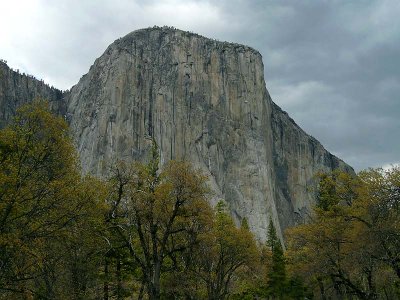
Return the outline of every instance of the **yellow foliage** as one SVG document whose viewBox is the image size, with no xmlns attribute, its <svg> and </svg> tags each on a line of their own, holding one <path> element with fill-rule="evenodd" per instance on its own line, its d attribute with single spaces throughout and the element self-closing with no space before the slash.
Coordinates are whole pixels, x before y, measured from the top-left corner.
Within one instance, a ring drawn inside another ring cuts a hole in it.
<svg viewBox="0 0 400 300">
<path fill-rule="evenodd" d="M 348 174 L 338 172 L 322 176 L 320 187 L 323 191 L 319 193 L 325 197 L 324 202 L 330 204 L 317 207 L 310 223 L 292 228 L 287 231 L 288 245 L 288 255 L 291 273 L 300 275 L 318 290 L 322 297 L 326 297 L 329 290 L 337 297 L 349 297 L 349 295 L 356 295 L 361 298 L 375 297 L 384 290 L 387 295 L 396 295 L 396 285 L 400 278 L 400 236 L 399 232 L 400 212 L 400 171 L 397 167 L 386 172 L 381 169 L 371 169 L 360 173 L 357 177 L 353 177 Z M 382 281 L 383 277 L 391 279 L 391 283 Z"/>
</svg>

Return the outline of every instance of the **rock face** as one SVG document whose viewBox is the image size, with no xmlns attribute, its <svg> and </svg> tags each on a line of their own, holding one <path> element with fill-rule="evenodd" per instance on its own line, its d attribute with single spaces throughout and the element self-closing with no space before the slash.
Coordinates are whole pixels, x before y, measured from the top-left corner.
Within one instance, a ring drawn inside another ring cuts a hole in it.
<svg viewBox="0 0 400 300">
<path fill-rule="evenodd" d="M 322 145 L 314 138 L 308 135 L 283 111 L 274 103 L 272 103 L 271 127 L 273 138 L 273 158 L 275 181 L 275 194 L 274 198 L 280 226 L 284 228 L 303 222 L 307 219 L 307 215 L 315 204 L 316 196 L 315 192 L 317 183 L 314 177 L 318 171 L 329 172 L 336 169 L 339 169 L 348 173 L 354 174 L 354 170 L 342 161 L 324 149 Z"/>
<path fill-rule="evenodd" d="M 63 96 L 62 91 L 47 85 L 42 81 L 40 81 L 31 76 L 25 75 L 15 71 L 8 67 L 8 66 L 4 61 L 0 61 L 0 128 L 4 127 L 12 116 L 14 115 L 18 106 L 31 101 L 37 98 L 43 98 L 48 100 L 55 111 L 63 111 L 65 106 L 62 100 Z"/>
<path fill-rule="evenodd" d="M 68 102 L 68 112 L 73 132 L 84 170 L 101 176 L 107 172 L 107 162 L 117 159 L 146 159 L 152 139 L 156 141 L 160 149 L 162 162 L 172 159 L 184 159 L 192 162 L 209 176 L 211 185 L 215 193 L 214 202 L 221 198 L 226 200 L 237 222 L 246 217 L 250 227 L 260 240 L 265 240 L 269 219 L 273 218 L 280 235 L 286 227 L 301 222 L 315 200 L 313 175 L 319 170 L 329 171 L 335 168 L 352 169 L 325 150 L 318 141 L 304 133 L 290 118 L 273 103 L 265 87 L 263 64 L 261 54 L 248 46 L 219 42 L 186 32 L 167 28 L 153 28 L 133 32 L 113 43 L 71 90 Z"/>
<path fill-rule="evenodd" d="M 318 170 L 327 171 L 337 168 L 353 172 L 349 166 L 325 150 L 319 142 L 302 131 L 286 113 L 273 103 L 265 87 L 263 63 L 260 53 L 247 46 L 220 42 L 187 32 L 164 27 L 135 31 L 114 42 L 70 91 L 62 95 L 54 90 L 54 95 L 45 88 L 41 90 L 33 82 L 19 98 L 24 100 L 39 94 L 52 100 L 65 99 L 55 106 L 58 111 L 66 114 L 81 160 L 83 170 L 101 176 L 107 175 L 109 163 L 117 159 L 132 160 L 147 160 L 153 138 L 158 143 L 162 163 L 172 159 L 187 159 L 209 176 L 211 186 L 214 192 L 213 203 L 221 199 L 225 199 L 236 221 L 246 218 L 251 229 L 261 241 L 265 241 L 270 217 L 274 222 L 280 237 L 285 228 L 303 221 L 306 214 L 315 202 L 313 177 Z M 12 91 L 19 91 L 21 84 L 13 83 L 9 74 L 6 84 L 0 78 L 0 120 L 6 121 L 10 113 L 2 107 L 4 103 L 14 103 L 18 93 L 11 97 Z M 24 77 L 21 82 L 30 81 Z"/>
</svg>

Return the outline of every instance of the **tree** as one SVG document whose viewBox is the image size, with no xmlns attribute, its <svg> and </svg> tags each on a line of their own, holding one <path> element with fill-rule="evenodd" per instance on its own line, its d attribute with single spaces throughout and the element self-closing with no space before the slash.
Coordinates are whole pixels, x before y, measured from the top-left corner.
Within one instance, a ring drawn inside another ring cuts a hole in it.
<svg viewBox="0 0 400 300">
<path fill-rule="evenodd" d="M 316 175 L 319 180 L 318 192 L 317 197 L 317 203 L 316 207 L 324 211 L 327 211 L 338 204 L 350 206 L 353 202 L 356 196 L 356 189 L 359 184 L 358 178 L 352 175 L 335 169 L 332 173 L 319 173 Z"/>
<path fill-rule="evenodd" d="M 81 206 L 79 211 L 76 211 L 76 215 L 74 221 L 70 223 L 69 227 L 62 239 L 56 246 L 55 251 L 57 251 L 59 259 L 59 266 L 56 271 L 59 279 L 57 281 L 57 298 L 82 299 L 94 298 L 98 296 L 97 288 L 101 282 L 99 275 L 99 270 L 102 264 L 102 259 L 107 249 L 107 245 L 104 239 L 105 224 L 104 223 L 104 215 L 106 211 L 105 199 L 107 194 L 105 183 L 96 178 L 86 176 L 77 183 L 75 196 Z"/>
<path fill-rule="evenodd" d="M 396 297 L 396 291 L 399 280 L 398 266 L 399 260 L 399 200 L 400 172 L 397 168 L 387 171 L 379 169 L 363 171 L 357 177 L 337 172 L 321 177 L 320 188 L 320 195 L 325 195 L 324 203 L 330 205 L 317 205 L 310 223 L 293 228 L 288 231 L 288 244 L 291 269 L 306 280 L 310 277 L 309 284 L 319 289 L 319 293 L 323 299 L 334 296 L 339 298 L 356 296 L 361 299 L 375 299 L 381 295 L 391 298 Z M 330 193 L 326 192 L 327 186 Z"/>
<path fill-rule="evenodd" d="M 284 294 L 285 290 L 286 280 L 286 270 L 285 259 L 283 250 L 281 242 L 277 235 L 272 219 L 270 219 L 268 231 L 268 235 L 267 246 L 270 248 L 272 255 L 271 267 L 268 276 L 268 286 L 269 294 L 276 298 L 282 298 Z"/>
<path fill-rule="evenodd" d="M 400 184 L 400 167 L 395 167 L 387 170 L 379 169 L 370 169 L 359 174 L 362 185 L 357 191 L 357 202 L 354 204 L 351 217 L 363 224 L 362 231 L 368 238 L 368 242 L 374 241 L 375 248 L 372 251 L 371 255 L 391 268 L 395 273 L 400 281 Z"/>
<path fill-rule="evenodd" d="M 191 267 L 194 277 L 204 282 L 205 290 L 204 294 L 200 294 L 201 297 L 206 297 L 211 300 L 222 299 L 226 299 L 233 290 L 232 284 L 240 280 L 241 273 L 250 274 L 246 271 L 256 266 L 259 261 L 260 255 L 253 236 L 246 225 L 239 228 L 237 228 L 232 219 L 226 211 L 225 203 L 219 202 L 216 209 L 214 224 L 211 231 L 203 235 L 201 242 L 195 250 L 194 257 Z"/>
<path fill-rule="evenodd" d="M 140 280 L 146 289 L 149 299 L 160 299 L 161 291 L 161 279 L 163 275 L 179 268 L 179 261 L 182 253 L 197 241 L 197 236 L 206 229 L 212 217 L 210 208 L 206 200 L 208 189 L 205 184 L 206 178 L 199 172 L 194 170 L 188 163 L 172 161 L 166 164 L 160 173 L 158 166 L 158 151 L 154 145 L 150 162 L 146 165 L 137 164 L 127 167 L 123 164 L 117 166 L 114 174 L 120 174 L 117 182 L 121 183 L 114 196 L 111 223 L 114 231 L 124 242 L 133 260 L 140 270 Z"/>
<path fill-rule="evenodd" d="M 355 269 L 356 261 L 353 260 L 355 254 L 350 251 L 352 244 L 349 227 L 353 225 L 343 216 L 337 215 L 334 211 L 319 216 L 314 222 L 293 228 L 288 231 L 288 246 L 289 250 L 288 254 L 292 267 L 295 273 L 303 277 L 310 285 L 314 285 L 320 289 L 320 294 L 323 299 L 328 298 L 327 291 L 331 290 L 335 291 L 334 297 L 342 298 L 354 294 L 364 298 L 365 293 L 359 280 L 359 274 L 355 274 Z"/>
<path fill-rule="evenodd" d="M 19 108 L 11 125 L 0 131 L 0 294 L 7 298 L 13 295 L 36 295 L 34 297 L 57 298 L 57 288 L 62 280 L 59 272 L 65 264 L 65 250 L 62 245 L 70 245 L 75 237 L 83 238 L 80 231 L 88 215 L 93 216 L 99 207 L 98 197 L 101 189 L 99 184 L 96 193 L 87 193 L 89 179 L 83 180 L 79 173 L 75 151 L 69 138 L 67 125 L 62 119 L 51 114 L 45 102 L 36 102 Z M 90 185 L 95 186 L 95 180 L 91 180 Z"/>
</svg>

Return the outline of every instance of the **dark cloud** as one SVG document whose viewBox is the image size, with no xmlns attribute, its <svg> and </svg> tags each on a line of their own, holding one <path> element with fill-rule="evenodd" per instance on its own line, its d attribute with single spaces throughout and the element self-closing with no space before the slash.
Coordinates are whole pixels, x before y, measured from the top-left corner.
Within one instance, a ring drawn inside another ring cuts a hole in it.
<svg viewBox="0 0 400 300">
<path fill-rule="evenodd" d="M 400 129 L 398 117 L 400 113 L 400 61 L 398 57 L 400 50 L 400 21 L 396 16 L 400 11 L 400 3 L 392 1 L 375 1 L 351 3 L 347 1 L 323 1 L 269 2 L 258 3 L 257 9 L 249 20 L 259 24 L 264 24 L 265 28 L 246 36 L 249 43 L 263 54 L 266 71 L 267 86 L 273 99 L 284 109 L 309 133 L 317 138 L 331 151 L 344 159 L 358 170 L 371 166 L 379 166 L 399 162 L 400 144 L 396 137 Z M 273 17 L 275 11 L 279 12 Z"/>
<path fill-rule="evenodd" d="M 322 142 L 331 151 L 359 170 L 370 166 L 374 167 L 399 162 L 400 142 L 397 137 L 400 127 L 400 58 L 400 2 L 380 0 L 372 1 L 242 1 L 238 0 L 210 1 L 189 0 L 141 1 L 122 0 L 116 1 L 34 1 L 28 0 L 23 3 L 15 4 L 11 1 L 2 8 L 5 13 L 0 21 L 0 37 L 4 44 L 0 49 L 0 57 L 9 61 L 10 65 L 37 76 L 56 86 L 66 89 L 79 80 L 93 62 L 111 42 L 133 30 L 154 25 L 170 25 L 218 39 L 247 44 L 259 50 L 263 56 L 267 86 L 274 101 L 289 113 L 303 129 Z"/>
</svg>

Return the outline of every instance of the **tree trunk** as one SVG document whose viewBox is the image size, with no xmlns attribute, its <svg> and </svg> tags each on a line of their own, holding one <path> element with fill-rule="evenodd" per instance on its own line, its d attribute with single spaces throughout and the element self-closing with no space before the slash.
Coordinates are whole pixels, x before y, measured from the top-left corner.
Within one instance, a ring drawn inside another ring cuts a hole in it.
<svg viewBox="0 0 400 300">
<path fill-rule="evenodd" d="M 318 280 L 318 284 L 320 291 L 321 295 L 321 299 L 324 300 L 326 300 L 327 299 L 325 294 L 325 290 L 323 282 L 321 278 L 316 279 Z"/>
<path fill-rule="evenodd" d="M 109 277 L 108 279 L 109 275 L 108 263 L 108 258 L 109 257 L 105 256 L 104 269 L 104 279 L 103 294 L 103 298 L 104 300 L 108 300 L 109 298 Z"/>
<path fill-rule="evenodd" d="M 116 269 L 117 283 L 117 292 L 116 290 L 117 298 L 118 300 L 121 299 L 122 299 L 122 283 L 121 266 L 121 262 L 118 258 L 117 263 Z"/>
<path fill-rule="evenodd" d="M 141 286 L 139 291 L 138 300 L 142 300 L 144 295 L 144 284 L 142 281 Z"/>
<path fill-rule="evenodd" d="M 161 263 L 160 261 L 156 261 L 154 264 L 154 271 L 151 286 L 151 290 L 149 294 L 149 299 L 152 300 L 159 300 L 160 298 L 160 279 L 161 267 Z"/>
</svg>

